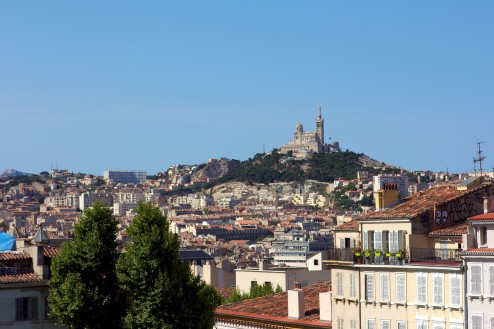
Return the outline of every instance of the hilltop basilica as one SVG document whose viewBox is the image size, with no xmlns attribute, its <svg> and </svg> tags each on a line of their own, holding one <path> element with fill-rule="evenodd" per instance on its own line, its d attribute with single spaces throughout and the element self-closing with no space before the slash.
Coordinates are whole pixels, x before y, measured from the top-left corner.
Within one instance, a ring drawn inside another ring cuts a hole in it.
<svg viewBox="0 0 494 329">
<path fill-rule="evenodd" d="M 324 120 L 321 114 L 321 107 L 319 107 L 316 122 L 316 131 L 304 131 L 301 123 L 297 124 L 293 139 L 286 144 L 282 145 L 280 152 L 285 154 L 291 151 L 295 154 L 305 154 L 317 152 L 336 152 L 340 151 L 338 141 L 331 144 L 325 144 L 324 139 Z"/>
</svg>

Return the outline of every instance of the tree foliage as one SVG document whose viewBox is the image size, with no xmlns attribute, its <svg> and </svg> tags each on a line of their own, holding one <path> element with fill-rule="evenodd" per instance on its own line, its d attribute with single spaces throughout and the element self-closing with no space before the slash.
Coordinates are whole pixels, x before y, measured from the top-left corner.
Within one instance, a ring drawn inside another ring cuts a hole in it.
<svg viewBox="0 0 494 329">
<path fill-rule="evenodd" d="M 200 281 L 199 277 L 193 275 L 188 264 L 179 260 L 179 243 L 176 235 L 169 232 L 169 223 L 159 210 L 148 203 L 140 203 L 137 209 L 137 214 L 127 232 L 132 242 L 126 246 L 126 251 L 121 256 L 117 265 L 121 285 L 130 295 L 131 305 L 124 319 L 125 327 L 133 328 L 212 328 L 214 323 L 214 309 L 219 305 L 221 298 L 214 288 Z"/>
<path fill-rule="evenodd" d="M 119 328 L 120 309 L 115 297 L 118 289 L 116 272 L 117 246 L 115 241 L 117 230 L 117 222 L 112 215 L 111 209 L 97 202 L 92 209 L 86 209 L 80 220 L 75 226 L 74 240 L 64 243 L 59 253 L 52 261 L 49 298 L 50 314 L 59 323 L 74 329 L 97 328 Z"/>
<path fill-rule="evenodd" d="M 249 293 L 241 293 L 239 289 L 237 288 L 233 291 L 231 295 L 227 297 L 224 301 L 225 304 L 236 302 L 248 299 L 256 298 L 265 296 L 270 295 L 276 293 L 280 293 L 284 291 L 282 289 L 278 284 L 275 290 L 273 290 L 272 285 L 267 283 L 262 284 L 264 285 L 258 285 L 256 284 L 251 286 Z"/>
</svg>

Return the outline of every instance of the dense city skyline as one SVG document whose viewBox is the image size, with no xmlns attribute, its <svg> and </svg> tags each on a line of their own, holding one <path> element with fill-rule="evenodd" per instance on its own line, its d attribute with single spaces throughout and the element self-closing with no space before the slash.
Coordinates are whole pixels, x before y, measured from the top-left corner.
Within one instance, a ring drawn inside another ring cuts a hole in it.
<svg viewBox="0 0 494 329">
<path fill-rule="evenodd" d="M 489 124 L 493 121 L 494 53 L 494 3 L 449 1 L 401 3 L 391 2 L 365 3 L 255 1 L 246 3 L 192 1 L 184 3 L 160 2 L 137 3 L 105 2 L 76 3 L 27 1 L 0 3 L 0 69 L 0 114 L 3 135 L 0 171 L 12 168 L 25 172 L 38 173 L 51 167 L 101 175 L 104 169 L 144 169 L 151 175 L 174 164 L 194 164 L 221 157 L 244 160 L 258 153 L 280 147 L 292 138 L 295 125 L 300 122 L 308 130 L 313 130 L 318 107 L 322 106 L 327 142 L 339 141 L 342 147 L 406 169 L 463 172 L 472 170 L 477 140 L 483 141 L 484 169 L 492 169 L 494 162 L 494 143 Z"/>
</svg>

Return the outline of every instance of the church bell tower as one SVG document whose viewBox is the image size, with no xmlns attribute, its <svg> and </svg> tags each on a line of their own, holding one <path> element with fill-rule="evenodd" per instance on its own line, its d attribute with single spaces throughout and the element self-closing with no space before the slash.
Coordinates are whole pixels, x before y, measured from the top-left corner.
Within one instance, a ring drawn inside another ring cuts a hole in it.
<svg viewBox="0 0 494 329">
<path fill-rule="evenodd" d="M 324 145 L 324 119 L 322 118 L 321 111 L 321 107 L 319 107 L 318 110 L 318 116 L 316 122 L 316 134 L 317 134 L 319 138 L 319 142 L 321 143 L 321 146 Z"/>
</svg>

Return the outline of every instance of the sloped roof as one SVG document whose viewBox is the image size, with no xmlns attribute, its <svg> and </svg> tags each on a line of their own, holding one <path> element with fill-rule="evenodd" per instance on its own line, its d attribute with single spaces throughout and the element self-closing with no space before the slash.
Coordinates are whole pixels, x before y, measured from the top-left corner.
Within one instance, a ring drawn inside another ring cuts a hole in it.
<svg viewBox="0 0 494 329">
<path fill-rule="evenodd" d="M 326 292 L 331 290 L 331 283 L 327 281 L 308 286 L 302 288 L 304 292 L 305 312 L 305 317 L 298 319 L 288 318 L 288 294 L 287 292 L 256 298 L 219 306 L 215 311 L 216 315 L 235 316 L 247 319 L 254 319 L 258 321 L 266 321 L 280 323 L 284 323 L 292 325 L 301 325 L 312 326 L 318 328 L 332 328 L 331 322 L 324 322 L 319 320 L 320 315 L 319 304 L 319 293 Z"/>
<path fill-rule="evenodd" d="M 338 226 L 334 228 L 334 230 L 341 231 L 358 231 L 359 227 L 358 221 L 355 219 L 353 219 L 349 221 Z"/>
<path fill-rule="evenodd" d="M 473 216 L 468 218 L 468 221 L 494 221 L 494 212 L 490 212 L 492 213 L 486 213 Z"/>
<path fill-rule="evenodd" d="M 466 234 L 468 229 L 468 224 L 465 222 L 463 222 L 446 228 L 433 231 L 428 234 L 430 236 L 462 236 L 462 234 Z"/>
<path fill-rule="evenodd" d="M 33 273 L 23 273 L 23 274 L 1 275 L 0 276 L 0 284 L 4 284 L 9 283 L 9 284 L 16 283 L 26 283 L 37 282 L 41 282 L 43 281 L 41 277 Z"/>
<path fill-rule="evenodd" d="M 436 206 L 446 203 L 461 197 L 478 191 L 486 188 L 488 186 L 482 186 L 468 190 L 458 190 L 456 184 L 443 184 L 429 189 L 420 191 L 406 198 L 399 204 L 393 207 L 379 211 L 365 214 L 357 218 L 358 220 L 375 219 L 402 218 L 414 218 L 425 212 L 432 210 L 436 204 Z"/>
<path fill-rule="evenodd" d="M 3 251 L 5 252 L 0 252 L 0 261 L 3 260 L 21 260 L 30 259 L 31 257 L 30 255 L 24 252 L 20 251 Z"/>
</svg>

